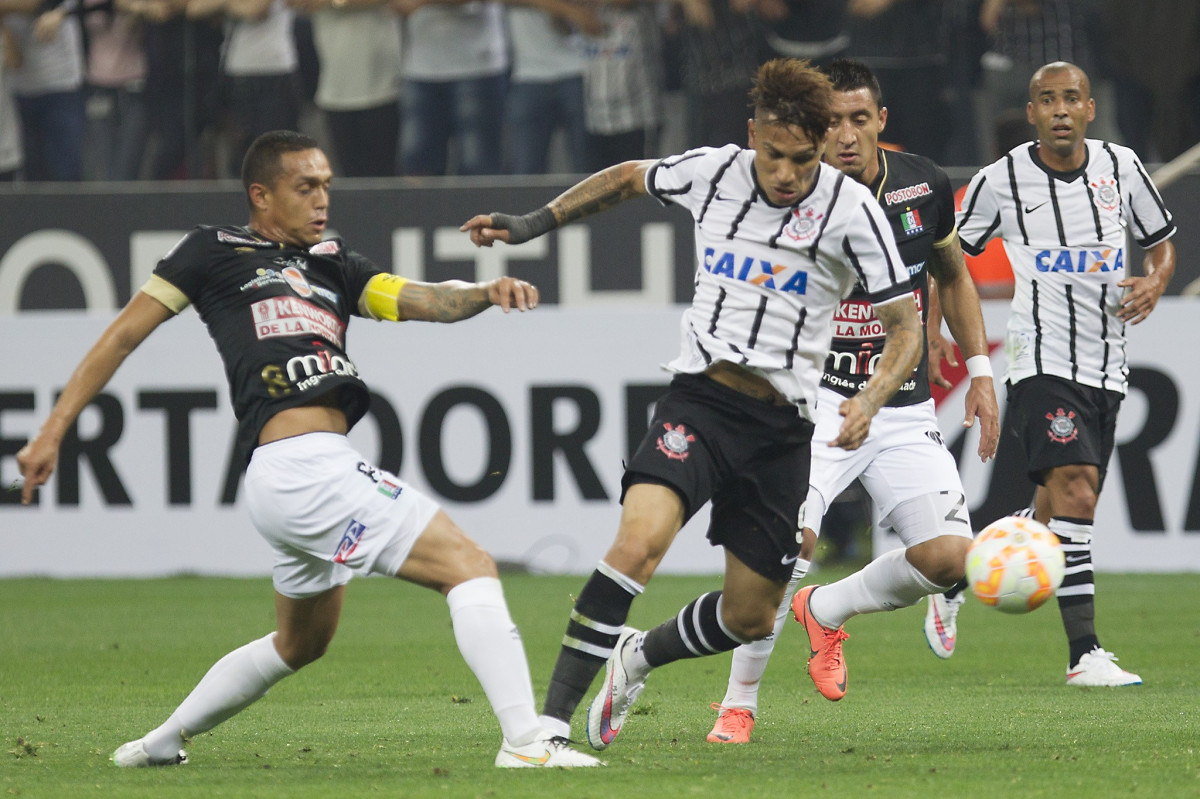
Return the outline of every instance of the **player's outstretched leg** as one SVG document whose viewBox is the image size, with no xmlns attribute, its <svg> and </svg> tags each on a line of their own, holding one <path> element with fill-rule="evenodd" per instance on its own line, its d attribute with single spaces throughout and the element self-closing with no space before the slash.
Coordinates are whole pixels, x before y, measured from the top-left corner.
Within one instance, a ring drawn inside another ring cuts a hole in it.
<svg viewBox="0 0 1200 799">
<path fill-rule="evenodd" d="M 947 659 L 954 654 L 957 636 L 956 617 L 965 600 L 964 590 L 967 584 L 964 579 L 943 594 L 936 593 L 928 595 L 928 606 L 924 623 L 924 631 L 927 642 L 932 652 L 940 658 Z"/>
<path fill-rule="evenodd" d="M 626 626 L 619 637 L 612 654 L 607 661 L 603 686 L 589 707 L 587 721 L 587 734 L 589 745 L 598 750 L 603 750 L 613 742 L 622 729 L 627 714 L 645 686 L 645 681 L 650 669 L 644 665 L 644 658 L 636 658 L 642 663 L 635 662 L 635 656 L 640 650 L 646 633 Z"/>
<path fill-rule="evenodd" d="M 811 596 L 819 586 L 807 586 L 796 593 L 792 601 L 792 607 L 795 619 L 803 626 L 809 638 L 810 654 L 808 661 L 808 673 L 821 694 L 831 701 L 838 701 L 845 695 L 848 676 L 848 672 L 842 652 L 842 643 L 850 637 L 841 626 L 834 628 L 826 627 L 815 619 L 811 610 Z"/>
</svg>

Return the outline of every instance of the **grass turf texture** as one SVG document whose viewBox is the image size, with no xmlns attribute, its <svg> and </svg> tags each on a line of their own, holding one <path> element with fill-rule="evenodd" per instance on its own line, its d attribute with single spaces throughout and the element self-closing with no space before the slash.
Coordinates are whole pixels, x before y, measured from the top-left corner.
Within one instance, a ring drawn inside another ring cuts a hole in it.
<svg viewBox="0 0 1200 799">
<path fill-rule="evenodd" d="M 959 649 L 949 662 L 932 656 L 921 633 L 924 606 L 853 619 L 848 626 L 849 692 L 838 704 L 821 699 L 804 672 L 803 635 L 790 623 L 767 671 L 752 745 L 713 745 L 704 740 L 715 716 L 707 705 L 723 697 L 730 655 L 681 662 L 653 673 L 619 740 L 603 754 L 608 768 L 568 772 L 495 769 L 499 732 L 484 695 L 456 651 L 444 601 L 433 592 L 378 578 L 352 582 L 338 635 L 327 657 L 276 686 L 263 701 L 190 744 L 191 763 L 183 768 L 121 770 L 107 760 L 115 747 L 160 723 L 217 657 L 273 628 L 270 581 L 197 578 L 137 581 L 0 580 L 0 795 L 29 797 L 398 796 L 573 797 L 722 795 L 730 789 L 765 796 L 829 790 L 832 795 L 1018 797 L 1200 795 L 1200 738 L 1197 645 L 1200 640 L 1200 588 L 1194 575 L 1135 576 L 1099 575 L 1101 637 L 1147 685 L 1117 690 L 1065 687 L 1065 643 L 1054 603 L 1027 616 L 1007 617 L 970 599 L 960 615 Z M 539 703 L 579 578 L 507 575 L 506 594 L 525 641 Z M 635 605 L 630 623 L 647 627 L 673 614 L 696 594 L 719 586 L 717 578 L 658 577 Z M 587 697 L 575 720 L 575 736 L 582 739 Z M 842 572 L 822 571 L 813 579 L 830 582 Z"/>
</svg>

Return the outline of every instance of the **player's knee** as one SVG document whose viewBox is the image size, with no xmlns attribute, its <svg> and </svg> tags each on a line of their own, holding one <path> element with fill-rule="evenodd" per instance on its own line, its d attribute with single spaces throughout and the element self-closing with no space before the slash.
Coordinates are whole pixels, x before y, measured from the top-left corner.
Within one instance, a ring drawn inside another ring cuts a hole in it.
<svg viewBox="0 0 1200 799">
<path fill-rule="evenodd" d="M 971 543 L 970 539 L 957 535 L 943 535 L 907 549 L 907 559 L 929 581 L 940 586 L 950 586 L 962 579 L 965 574 L 965 565 L 966 555 Z"/>
<path fill-rule="evenodd" d="M 293 670 L 297 670 L 318 660 L 326 653 L 333 637 L 332 632 L 326 634 L 303 636 L 284 637 L 277 634 L 275 641 L 276 648 L 282 660 Z"/>
</svg>

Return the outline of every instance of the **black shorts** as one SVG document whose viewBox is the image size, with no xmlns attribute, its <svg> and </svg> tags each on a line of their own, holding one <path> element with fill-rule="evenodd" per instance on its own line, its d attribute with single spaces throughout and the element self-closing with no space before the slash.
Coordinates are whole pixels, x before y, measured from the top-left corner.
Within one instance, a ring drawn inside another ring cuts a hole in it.
<svg viewBox="0 0 1200 799">
<path fill-rule="evenodd" d="M 1045 472 L 1054 467 L 1079 464 L 1095 465 L 1099 470 L 1101 487 L 1114 446 L 1118 411 L 1123 397 L 1119 392 L 1086 386 L 1055 376 L 1042 375 L 1025 379 L 1008 387 L 1008 409 L 1005 422 L 1006 433 L 1016 436 L 1020 441 L 1025 455 L 1028 475 L 1033 482 L 1043 486 Z"/>
<path fill-rule="evenodd" d="M 622 482 L 622 497 L 633 483 L 659 483 L 674 489 L 684 501 L 686 519 L 711 499 L 711 519 L 707 537 L 713 545 L 720 545 L 758 574 L 783 583 L 790 578 L 799 549 L 798 534 L 801 507 L 807 496 L 813 424 L 799 416 L 796 406 L 777 406 L 748 396 L 700 375 L 682 374 L 673 378 L 669 391 L 657 403 L 650 429 L 629 463 Z"/>
</svg>

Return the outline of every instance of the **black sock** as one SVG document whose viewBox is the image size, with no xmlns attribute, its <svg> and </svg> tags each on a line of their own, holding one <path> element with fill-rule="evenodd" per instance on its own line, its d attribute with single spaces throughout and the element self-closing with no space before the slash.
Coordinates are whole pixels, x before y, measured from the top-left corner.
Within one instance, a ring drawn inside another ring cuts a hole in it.
<svg viewBox="0 0 1200 799">
<path fill-rule="evenodd" d="M 1055 517 L 1050 520 L 1049 526 L 1056 535 L 1064 552 L 1066 563 L 1066 573 L 1057 593 L 1057 600 L 1069 646 L 1069 666 L 1076 666 L 1082 656 L 1099 645 L 1094 623 L 1095 611 L 1094 597 L 1095 590 L 1091 551 L 1092 520 L 1063 517 Z"/>
<path fill-rule="evenodd" d="M 739 641 L 731 637 L 722 627 L 719 620 L 719 606 L 722 593 L 718 591 L 702 595 L 680 611 L 678 616 L 659 625 L 647 633 L 642 650 L 648 664 L 654 668 L 677 660 L 704 656 L 732 650 L 745 641 Z"/>
<path fill-rule="evenodd" d="M 968 586 L 967 580 L 964 577 L 943 593 L 944 597 L 948 600 L 953 600 L 963 592 Z"/>
<path fill-rule="evenodd" d="M 603 572 L 603 567 L 594 572 L 580 593 L 573 610 L 562 642 L 562 646 L 549 683 L 543 710 L 544 715 L 568 722 L 590 686 L 591 682 L 609 657 L 627 618 L 635 593 Z"/>
</svg>

